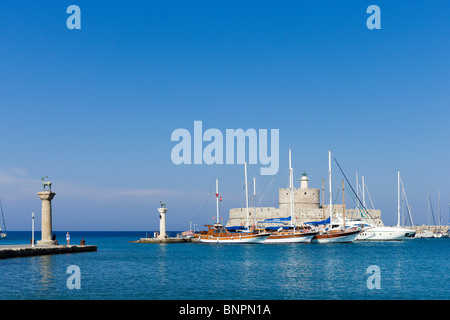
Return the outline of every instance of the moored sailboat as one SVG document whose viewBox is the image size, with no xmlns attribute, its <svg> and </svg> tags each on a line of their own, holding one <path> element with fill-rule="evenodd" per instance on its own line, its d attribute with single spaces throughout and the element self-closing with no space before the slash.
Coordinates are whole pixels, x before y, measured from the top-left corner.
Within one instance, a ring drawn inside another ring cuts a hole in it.
<svg viewBox="0 0 450 320">
<path fill-rule="evenodd" d="M 427 206 L 428 224 L 428 231 L 427 229 L 421 230 L 423 231 L 416 234 L 416 238 L 439 238 L 443 237 L 443 234 L 441 235 L 437 235 L 436 237 L 436 232 L 431 230 L 431 214 L 433 219 L 434 225 L 436 225 L 435 220 L 431 199 L 429 191 L 427 191 L 427 198 L 428 202 Z M 439 193 L 438 195 L 438 199 L 440 197 Z M 439 230 L 440 228 L 440 222 L 439 223 Z M 440 216 L 439 219 L 440 220 Z"/>
<path fill-rule="evenodd" d="M 266 244 L 289 243 L 307 243 L 311 242 L 312 238 L 319 232 L 312 230 L 310 226 L 296 226 L 295 223 L 294 190 L 293 175 L 293 171 L 291 159 L 291 149 L 289 149 L 289 173 L 290 195 L 290 219 L 291 223 L 289 228 L 285 229 L 281 227 L 275 231 L 271 232 L 269 237 L 263 242 Z"/>
<path fill-rule="evenodd" d="M 262 243 L 270 234 L 265 232 L 261 232 L 251 231 L 249 228 L 249 220 L 248 203 L 247 182 L 246 185 L 246 194 L 247 216 L 247 229 L 239 232 L 233 232 L 228 230 L 220 223 L 219 214 L 219 198 L 218 179 L 216 179 L 216 202 L 217 214 L 216 223 L 212 225 L 205 225 L 209 229 L 206 231 L 202 231 L 193 234 L 193 237 L 197 238 L 199 242 L 206 243 L 229 243 L 233 244 L 254 243 Z M 247 167 L 245 162 L 245 171 L 246 183 L 247 181 Z"/>
<path fill-rule="evenodd" d="M 342 229 L 334 229 L 323 232 L 316 235 L 312 240 L 313 243 L 350 243 L 354 242 L 359 234 L 362 230 L 357 228 L 356 229 L 352 228 Z"/>
<path fill-rule="evenodd" d="M 345 217 L 343 217 L 344 221 L 343 227 L 337 226 L 339 227 L 333 228 L 332 197 L 331 172 L 331 151 L 329 151 L 329 198 L 330 196 L 329 205 L 329 223 L 329 227 L 321 232 L 320 232 L 314 236 L 311 242 L 316 243 L 327 243 L 354 242 L 359 234 L 364 230 L 358 227 L 346 228 L 345 225 Z"/>
<path fill-rule="evenodd" d="M 209 229 L 206 231 L 201 231 L 198 233 L 194 234 L 194 237 L 200 241 L 198 242 L 209 243 L 258 243 L 262 243 L 269 235 L 269 233 L 245 232 L 232 232 L 227 230 L 223 225 L 219 223 L 215 223 L 214 225 L 205 225 Z"/>
<path fill-rule="evenodd" d="M 363 224 L 364 226 L 364 231 L 359 234 L 356 240 L 369 241 L 382 241 L 401 240 L 409 238 L 414 238 L 416 231 L 410 228 L 405 228 L 400 225 L 401 217 L 401 202 L 402 195 L 405 202 L 405 206 L 408 211 L 409 217 L 412 225 L 413 223 L 410 207 L 406 197 L 406 193 L 404 187 L 403 182 L 400 176 L 400 172 L 398 172 L 397 215 L 397 226 L 378 226 L 374 223 L 366 221 L 357 220 L 347 221 L 347 223 L 351 225 L 356 226 Z M 362 208 L 366 211 L 365 207 Z M 364 200 L 363 205 L 364 207 Z"/>
<path fill-rule="evenodd" d="M 435 235 L 431 232 L 427 230 L 423 230 L 421 233 L 417 233 L 416 236 L 416 238 L 433 238 L 434 236 Z"/>
<path fill-rule="evenodd" d="M 442 238 L 444 237 L 444 233 L 441 230 L 441 217 L 440 200 L 440 191 L 438 191 L 438 230 L 434 232 L 433 237 L 436 238 Z"/>
</svg>

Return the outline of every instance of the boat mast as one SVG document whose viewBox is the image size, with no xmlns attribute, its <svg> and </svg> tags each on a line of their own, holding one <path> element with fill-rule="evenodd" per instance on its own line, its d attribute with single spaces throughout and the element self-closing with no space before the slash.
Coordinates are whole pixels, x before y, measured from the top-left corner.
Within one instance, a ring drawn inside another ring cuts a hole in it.
<svg viewBox="0 0 450 320">
<path fill-rule="evenodd" d="M 331 151 L 329 151 L 329 195 L 330 219 L 330 229 L 331 231 L 332 223 L 332 193 L 331 176 Z"/>
<path fill-rule="evenodd" d="M 397 227 L 400 227 L 400 211 L 401 207 L 400 202 L 400 174 L 398 170 L 398 200 L 397 198 L 398 206 L 398 210 L 397 214 L 398 218 L 397 223 Z"/>
<path fill-rule="evenodd" d="M 247 177 L 247 162 L 245 162 L 245 188 L 246 202 L 246 206 L 247 220 L 246 222 L 247 230 L 249 230 L 249 216 L 248 199 L 248 194 Z"/>
<path fill-rule="evenodd" d="M 323 219 L 321 220 L 325 220 L 325 194 L 324 179 L 322 179 L 322 209 Z"/>
<path fill-rule="evenodd" d="M 253 198 L 254 214 L 254 224 L 256 227 L 256 179 L 254 176 L 253 181 Z"/>
<path fill-rule="evenodd" d="M 216 223 L 219 223 L 220 219 L 219 221 L 219 196 L 218 183 L 218 179 L 216 179 L 216 202 L 217 214 Z"/>
<path fill-rule="evenodd" d="M 427 212 L 429 223 L 429 230 L 431 230 L 430 212 L 429 207 L 430 209 L 430 198 L 429 191 L 427 191 Z"/>
<path fill-rule="evenodd" d="M 289 171 L 290 175 L 289 175 L 290 195 L 290 209 L 291 223 L 291 227 L 295 227 L 294 207 L 294 190 L 293 175 L 293 171 L 291 159 L 291 149 L 289 149 Z"/>
<path fill-rule="evenodd" d="M 342 180 L 343 197 L 343 226 L 344 230 L 346 228 L 345 223 L 345 213 L 346 209 L 345 204 L 345 193 L 344 180 Z"/>
<path fill-rule="evenodd" d="M 439 228 L 439 232 L 441 231 L 440 229 L 441 221 L 441 217 L 440 202 L 440 190 L 438 190 L 438 217 L 439 221 L 438 222 Z"/>
<path fill-rule="evenodd" d="M 362 177 L 362 193 L 363 205 L 366 209 L 367 208 L 365 198 L 365 180 L 363 175 Z"/>
</svg>

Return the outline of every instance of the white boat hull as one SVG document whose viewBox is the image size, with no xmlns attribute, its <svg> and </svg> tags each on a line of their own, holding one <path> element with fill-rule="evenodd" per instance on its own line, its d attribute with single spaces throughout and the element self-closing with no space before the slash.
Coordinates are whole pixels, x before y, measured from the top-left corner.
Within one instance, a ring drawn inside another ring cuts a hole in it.
<svg viewBox="0 0 450 320">
<path fill-rule="evenodd" d="M 410 229 L 406 229 L 397 227 L 372 227 L 366 229 L 357 236 L 356 240 L 376 241 L 381 241 L 402 240 L 410 237 L 414 237 L 415 231 Z"/>
<path fill-rule="evenodd" d="M 428 232 L 424 232 L 424 233 L 417 234 L 416 237 L 417 238 L 432 238 L 434 237 L 433 233 Z"/>
<path fill-rule="evenodd" d="M 242 234 L 244 235 L 238 235 L 230 237 L 199 237 L 199 242 L 206 243 L 214 243 L 235 244 L 256 243 L 263 243 L 269 236 L 269 234 L 253 235 L 246 235 Z"/>
<path fill-rule="evenodd" d="M 307 235 L 294 237 L 285 236 L 287 237 L 273 237 L 269 236 L 264 242 L 264 244 L 269 244 L 288 243 L 310 243 L 312 239 L 314 236 L 314 234 L 309 234 L 311 235 Z"/>
</svg>

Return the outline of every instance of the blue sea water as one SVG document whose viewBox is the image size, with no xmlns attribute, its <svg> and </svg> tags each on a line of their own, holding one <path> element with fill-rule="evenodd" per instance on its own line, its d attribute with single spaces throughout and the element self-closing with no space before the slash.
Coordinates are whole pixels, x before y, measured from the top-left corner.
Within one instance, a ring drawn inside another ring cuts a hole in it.
<svg viewBox="0 0 450 320">
<path fill-rule="evenodd" d="M 296 244 L 268 245 L 256 244 L 226 245 L 191 243 L 167 244 L 142 244 L 129 242 L 146 236 L 146 232 L 71 232 L 71 244 L 78 244 L 83 237 L 87 244 L 98 245 L 98 251 L 82 253 L 7 259 L 0 260 L 1 282 L 0 299 L 41 299 L 126 300 L 130 299 L 147 300 L 249 300 L 340 299 L 361 300 L 384 299 L 408 299 L 441 300 L 450 298 L 450 239 L 419 239 L 389 242 L 357 242 L 350 244 Z M 8 238 L 0 240 L 0 244 L 24 244 L 30 242 L 30 232 L 8 232 Z M 74 264 L 80 268 L 80 289 L 69 289 L 66 282 L 71 275 L 66 268 Z M 380 288 L 369 289 L 367 283 L 372 274 L 367 272 L 368 266 L 377 265 L 380 270 Z M 60 243 L 65 241 L 65 232 L 55 232 Z"/>
</svg>

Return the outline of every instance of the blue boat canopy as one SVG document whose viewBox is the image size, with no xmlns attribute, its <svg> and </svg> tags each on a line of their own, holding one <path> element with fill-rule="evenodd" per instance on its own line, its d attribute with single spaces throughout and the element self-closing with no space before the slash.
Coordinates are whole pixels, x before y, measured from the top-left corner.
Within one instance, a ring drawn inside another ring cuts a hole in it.
<svg viewBox="0 0 450 320">
<path fill-rule="evenodd" d="M 328 218 L 328 219 L 320 221 L 306 222 L 305 223 L 305 224 L 314 225 L 325 225 L 330 223 L 330 218 Z"/>
<path fill-rule="evenodd" d="M 277 230 L 281 228 L 284 230 L 285 229 L 289 229 L 292 227 L 288 226 L 274 226 L 272 227 L 266 227 L 263 229 L 270 230 Z"/>
<path fill-rule="evenodd" d="M 268 219 L 261 221 L 257 221 L 260 223 L 280 223 L 289 222 L 291 221 L 291 217 L 289 216 L 290 217 L 280 218 L 276 218 Z"/>
<path fill-rule="evenodd" d="M 233 226 L 229 227 L 225 227 L 225 229 L 231 231 L 245 229 L 245 226 Z"/>
</svg>

